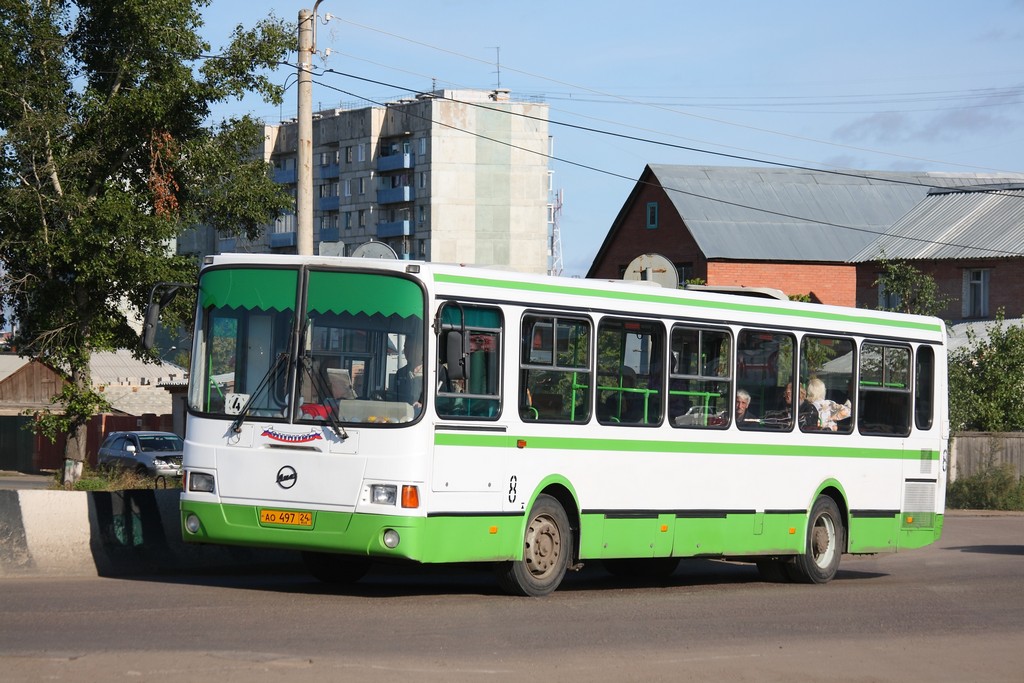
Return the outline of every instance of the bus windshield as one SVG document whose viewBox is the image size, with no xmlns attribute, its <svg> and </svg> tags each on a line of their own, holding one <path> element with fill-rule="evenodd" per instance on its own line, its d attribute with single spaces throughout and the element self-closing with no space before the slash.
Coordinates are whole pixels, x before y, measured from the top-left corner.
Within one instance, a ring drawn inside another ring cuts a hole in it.
<svg viewBox="0 0 1024 683">
<path fill-rule="evenodd" d="M 199 286 L 199 306 L 189 399 L 190 410 L 198 413 L 265 420 L 383 424 L 409 422 L 419 415 L 423 404 L 424 294 L 415 282 L 388 274 L 241 267 L 209 270 L 202 274 Z M 301 300 L 305 306 L 295 314 Z"/>
</svg>

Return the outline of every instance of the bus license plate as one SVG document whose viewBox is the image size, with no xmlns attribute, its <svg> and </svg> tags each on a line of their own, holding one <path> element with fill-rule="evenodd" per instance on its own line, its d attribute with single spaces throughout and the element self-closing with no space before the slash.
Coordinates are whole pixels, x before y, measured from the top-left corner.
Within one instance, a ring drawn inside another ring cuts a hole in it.
<svg viewBox="0 0 1024 683">
<path fill-rule="evenodd" d="M 291 511 L 271 509 L 260 509 L 260 522 L 264 524 L 272 524 L 305 527 L 312 527 L 312 513 L 305 511 Z"/>
</svg>

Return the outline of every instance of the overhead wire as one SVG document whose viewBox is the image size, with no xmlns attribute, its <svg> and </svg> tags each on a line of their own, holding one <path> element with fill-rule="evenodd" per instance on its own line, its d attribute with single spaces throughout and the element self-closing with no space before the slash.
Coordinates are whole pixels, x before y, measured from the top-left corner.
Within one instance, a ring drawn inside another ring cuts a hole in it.
<svg viewBox="0 0 1024 683">
<path fill-rule="evenodd" d="M 948 186 L 934 185 L 898 178 L 874 176 L 867 173 L 830 169 L 766 160 L 761 158 L 716 151 L 634 136 L 550 119 L 550 117 L 538 117 L 523 113 L 501 110 L 510 115 L 591 133 L 614 137 L 626 140 L 737 160 L 766 164 L 786 168 L 809 171 L 833 175 L 942 190 L 947 190 Z M 493 109 L 490 105 L 475 102 L 463 101 L 443 95 L 422 92 L 377 80 L 325 68 L 322 73 L 333 74 L 353 79 L 389 87 L 420 96 L 438 97 L 470 106 Z M 1002 194 L 1002 190 L 980 190 L 976 191 L 994 194 Z"/>
<path fill-rule="evenodd" d="M 948 162 L 853 145 L 849 145 L 746 124 L 738 123 L 690 112 L 680 111 L 672 107 L 642 102 L 633 98 L 606 92 L 504 65 L 504 70 L 564 86 L 574 91 L 581 91 L 626 104 L 638 105 L 723 125 L 732 126 L 807 142 L 909 160 L 967 168 L 979 168 L 970 165 Z M 341 22 L 363 29 L 381 34 L 399 40 L 474 62 L 491 65 L 490 61 L 428 43 L 416 40 L 388 31 L 356 22 L 342 17 L 337 17 Z M 985 170 L 998 171 L 999 169 L 985 168 Z"/>
<path fill-rule="evenodd" d="M 478 138 L 514 149 L 543 157 L 547 159 L 635 183 L 660 188 L 666 191 L 727 205 L 803 222 L 879 236 L 888 236 L 900 239 L 932 245 L 959 248 L 972 248 L 1006 256 L 1017 256 L 1021 253 L 990 248 L 939 241 L 911 236 L 893 235 L 883 231 L 831 222 L 744 204 L 742 203 L 649 182 L 616 172 L 538 151 L 440 121 L 436 121 L 412 112 L 405 112 L 408 115 L 441 127 L 452 129 Z M 314 80 L 316 84 L 354 98 L 366 101 L 376 106 L 386 108 L 388 103 L 376 101 L 327 83 Z M 457 100 L 451 100 L 464 104 L 479 104 Z M 360 79 L 369 82 L 380 83 L 371 79 Z M 332 70 L 325 70 L 325 73 L 339 73 Z M 890 183 L 890 179 L 878 179 Z M 492 110 L 488 105 L 479 105 Z M 861 178 L 854 174 L 843 174 Z M 936 189 L 950 189 L 936 186 Z M 922 185 L 917 182 L 907 184 Z M 1024 195 L 1008 195 L 1016 197 Z"/>
</svg>

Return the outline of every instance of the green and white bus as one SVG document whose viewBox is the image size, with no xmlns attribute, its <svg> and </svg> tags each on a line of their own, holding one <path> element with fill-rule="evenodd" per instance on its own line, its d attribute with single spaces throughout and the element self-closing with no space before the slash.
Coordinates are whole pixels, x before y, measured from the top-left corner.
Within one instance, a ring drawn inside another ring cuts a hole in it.
<svg viewBox="0 0 1024 683">
<path fill-rule="evenodd" d="M 945 326 L 939 319 L 633 283 L 557 278 L 400 260 L 226 254 L 207 258 L 200 273 L 188 403 L 181 518 L 186 541 L 300 550 L 312 574 L 326 581 L 358 581 L 375 561 L 494 564 L 500 586 L 513 594 L 540 596 L 556 589 L 567 571 L 599 559 L 614 573 L 670 574 L 682 558 L 722 558 L 755 563 L 765 579 L 822 583 L 834 578 L 842 554 L 888 553 L 936 542 L 942 531 L 948 436 Z"/>
</svg>

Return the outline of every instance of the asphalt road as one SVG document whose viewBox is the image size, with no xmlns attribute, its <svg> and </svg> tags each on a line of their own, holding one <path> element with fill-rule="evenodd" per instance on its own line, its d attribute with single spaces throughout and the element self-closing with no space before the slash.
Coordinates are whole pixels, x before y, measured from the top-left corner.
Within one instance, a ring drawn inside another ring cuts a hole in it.
<svg viewBox="0 0 1024 683">
<path fill-rule="evenodd" d="M 8 471 L 0 471 L 0 489 L 45 489 L 50 487 L 54 480 L 53 475 L 49 474 L 26 474 Z"/>
<path fill-rule="evenodd" d="M 1014 681 L 1024 680 L 1024 516 L 977 516 L 952 514 L 939 545 L 890 556 L 845 557 L 837 580 L 825 586 L 762 583 L 751 566 L 701 560 L 685 564 L 670 580 L 657 584 L 615 581 L 595 564 L 568 578 L 559 591 L 543 600 L 501 596 L 487 572 L 464 568 L 377 571 L 353 589 L 334 591 L 300 574 L 166 577 L 130 580 L 21 578 L 0 581 L 0 678 L 6 681 L 180 680 L 184 681 L 451 680 L 668 681 Z"/>
</svg>

